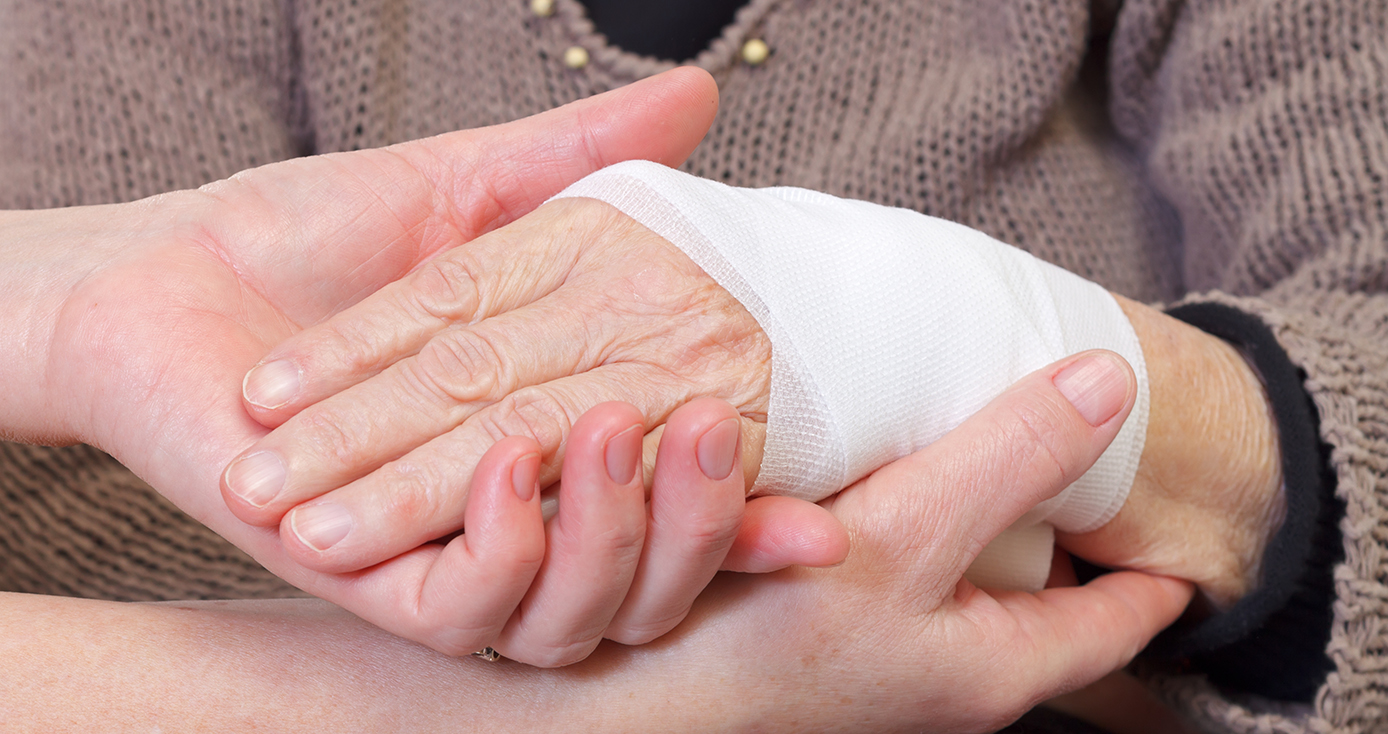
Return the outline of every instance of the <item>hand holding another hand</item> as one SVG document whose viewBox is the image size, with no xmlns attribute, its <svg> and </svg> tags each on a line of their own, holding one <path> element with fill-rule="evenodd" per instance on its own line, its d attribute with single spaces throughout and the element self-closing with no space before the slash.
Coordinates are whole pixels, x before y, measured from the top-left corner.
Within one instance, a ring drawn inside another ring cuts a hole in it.
<svg viewBox="0 0 1388 734">
<path fill-rule="evenodd" d="M 85 441 L 106 450 L 183 508 L 287 580 L 401 634 L 459 653 L 470 631 L 488 631 L 493 609 L 515 603 L 516 588 L 498 583 L 493 600 L 474 599 L 447 574 L 429 575 L 444 547 L 433 543 L 364 572 L 330 575 L 302 567 L 287 554 L 276 531 L 244 524 L 228 511 L 217 487 L 226 463 L 268 433 L 248 417 L 234 387 L 271 346 L 412 272 L 438 254 L 486 235 L 527 213 L 578 178 L 613 161 L 636 157 L 676 164 L 698 143 L 716 111 L 716 87 L 702 71 L 680 70 L 510 125 L 445 135 L 379 150 L 315 157 L 264 166 L 194 191 L 177 192 L 125 205 L 0 214 L 7 294 L 17 315 L 0 332 L 14 355 L 3 413 L 12 438 L 55 443 Z M 598 509 L 625 511 L 626 529 L 607 538 L 577 517 L 584 502 L 556 522 L 563 540 L 542 560 L 536 545 L 538 498 L 524 499 L 507 483 L 510 500 L 493 491 L 478 508 L 479 532 L 460 545 L 479 558 L 514 540 L 522 566 L 563 565 L 558 556 L 602 547 L 623 566 L 603 590 L 573 604 L 573 614 L 535 635 L 530 648 L 517 644 L 517 655 L 548 663 L 569 662 L 597 641 L 586 636 L 611 621 L 639 564 L 646 520 L 640 491 L 608 477 L 621 501 Z M 688 559 L 699 588 L 728 552 L 742 514 L 741 476 L 732 477 L 725 492 L 699 493 L 710 519 L 694 547 L 651 555 L 660 564 Z M 624 612 L 615 634 L 634 639 L 679 621 L 681 590 L 642 591 L 639 604 Z M 774 565 L 787 549 L 751 543 L 769 553 L 748 562 Z M 530 529 L 512 538 L 486 534 L 487 527 Z M 572 622 L 579 632 L 562 640 L 543 636 Z M 842 554 L 841 536 L 816 550 Z M 453 606 L 458 594 L 467 595 L 476 608 Z"/>
<path fill-rule="evenodd" d="M 818 731 L 909 730 L 934 731 L 995 731 L 1045 699 L 1083 687 L 1127 663 L 1158 632 L 1177 618 L 1193 594 L 1190 583 L 1133 572 L 1110 573 L 1082 587 L 1049 588 L 1038 593 L 981 591 L 961 577 L 981 547 L 1037 503 L 1058 493 L 1095 461 L 1132 408 L 1135 389 L 1132 374 L 1111 353 L 1091 352 L 1068 358 L 1028 376 L 940 441 L 876 472 L 823 503 L 851 533 L 853 550 L 845 563 L 829 569 L 790 568 L 763 578 L 721 574 L 695 605 L 690 622 L 652 644 L 630 650 L 600 649 L 595 661 L 640 681 L 642 694 L 700 714 L 689 727 L 719 730 L 796 727 Z M 605 680 L 604 690 L 622 690 Z"/>
<path fill-rule="evenodd" d="M 673 246 L 605 204 L 581 198 L 551 202 L 529 216 L 439 256 L 355 306 L 276 347 L 246 378 L 247 407 L 262 423 L 278 427 L 230 465 L 224 477 L 223 493 L 236 516 L 255 525 L 279 526 L 288 551 L 307 567 L 329 572 L 353 571 L 387 560 L 424 542 L 460 529 L 472 469 L 490 445 L 507 436 L 531 437 L 539 444 L 541 487 L 557 481 L 566 439 L 576 417 L 604 401 L 625 400 L 645 416 L 643 435 L 661 425 L 676 407 L 702 395 L 724 399 L 738 411 L 738 432 L 751 447 L 750 471 L 755 471 L 770 388 L 770 344 L 754 320 L 733 298 Z"/>
</svg>

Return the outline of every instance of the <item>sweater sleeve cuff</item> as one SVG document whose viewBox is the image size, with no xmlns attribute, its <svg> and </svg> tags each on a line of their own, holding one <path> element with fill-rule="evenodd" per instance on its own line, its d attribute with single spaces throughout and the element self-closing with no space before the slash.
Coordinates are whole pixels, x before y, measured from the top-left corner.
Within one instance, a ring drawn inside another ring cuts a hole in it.
<svg viewBox="0 0 1388 734">
<path fill-rule="evenodd" d="M 1335 477 L 1328 469 L 1329 448 L 1319 440 L 1317 410 L 1303 387 L 1304 374 L 1293 364 L 1268 327 L 1259 318 L 1219 303 L 1191 303 L 1172 308 L 1168 314 L 1239 347 L 1263 380 L 1278 428 L 1287 505 L 1286 518 L 1266 549 L 1259 587 L 1229 610 L 1191 625 L 1178 625 L 1159 636 L 1148 649 L 1151 656 L 1180 660 L 1206 674 L 1215 685 L 1281 700 L 1308 702 L 1333 666 L 1325 652 L 1330 636 L 1334 593 L 1332 573 L 1343 553 L 1338 524 L 1344 513 L 1344 504 L 1335 497 Z"/>
</svg>

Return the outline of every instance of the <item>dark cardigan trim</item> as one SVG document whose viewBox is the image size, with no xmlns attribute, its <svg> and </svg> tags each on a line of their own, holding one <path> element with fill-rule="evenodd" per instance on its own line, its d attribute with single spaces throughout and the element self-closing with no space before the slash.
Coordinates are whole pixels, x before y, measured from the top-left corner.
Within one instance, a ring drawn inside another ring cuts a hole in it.
<svg viewBox="0 0 1388 734">
<path fill-rule="evenodd" d="M 1333 666 L 1326 653 L 1333 616 L 1333 568 L 1344 556 L 1338 524 L 1344 513 L 1344 504 L 1335 497 L 1335 476 L 1329 469 L 1329 448 L 1319 439 L 1317 410 L 1303 386 L 1304 375 L 1291 361 L 1269 328 L 1256 317 L 1220 303 L 1195 303 L 1172 308 L 1168 314 L 1239 347 L 1262 377 L 1278 427 L 1287 500 L 1287 517 L 1267 547 L 1259 587 L 1227 611 L 1186 627 L 1178 625 L 1160 636 L 1149 649 L 1149 656 L 1183 659 L 1219 686 L 1282 700 L 1309 702 Z"/>
</svg>

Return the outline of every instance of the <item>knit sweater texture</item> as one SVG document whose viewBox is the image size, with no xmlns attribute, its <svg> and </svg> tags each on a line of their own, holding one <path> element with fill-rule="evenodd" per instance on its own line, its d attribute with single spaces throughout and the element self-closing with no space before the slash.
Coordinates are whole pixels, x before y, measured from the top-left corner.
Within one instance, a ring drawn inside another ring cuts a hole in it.
<svg viewBox="0 0 1388 734">
<path fill-rule="evenodd" d="M 752 0 L 694 62 L 715 74 L 722 94 L 719 118 L 685 170 L 740 186 L 794 185 L 916 210 L 967 224 L 1135 299 L 1151 302 L 1218 301 L 1260 317 L 1305 376 L 1346 511 L 1329 655 L 1335 668 L 1308 707 L 1225 696 L 1194 674 L 1158 681 L 1170 700 L 1213 730 L 1244 732 L 1372 732 L 1388 725 L 1388 174 L 1388 7 L 1379 0 L 1130 0 L 1126 2 L 971 0 Z M 6 0 L 0 14 L 0 208 L 40 208 L 125 201 L 213 181 L 249 167 L 306 154 L 362 148 L 515 119 L 618 86 L 674 65 L 613 47 L 594 31 L 576 0 L 558 0 L 552 17 L 533 16 L 524 0 Z M 89 447 L 55 449 L 0 444 L 0 589 L 127 600 L 282 596 L 296 593 L 167 503 L 117 463 Z M 771 58 L 753 67 L 737 55 L 748 38 L 765 39 Z M 590 63 L 571 70 L 561 60 L 572 45 L 588 49 Z"/>
</svg>

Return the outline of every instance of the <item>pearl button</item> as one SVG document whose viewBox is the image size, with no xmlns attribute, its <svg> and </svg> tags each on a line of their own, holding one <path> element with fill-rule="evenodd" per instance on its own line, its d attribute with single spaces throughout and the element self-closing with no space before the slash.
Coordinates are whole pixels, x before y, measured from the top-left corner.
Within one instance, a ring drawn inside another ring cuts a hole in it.
<svg viewBox="0 0 1388 734">
<path fill-rule="evenodd" d="M 572 46 L 565 50 L 563 57 L 563 62 L 565 66 L 571 69 L 582 69 L 589 63 L 590 57 L 587 50 L 579 46 Z"/>
<path fill-rule="evenodd" d="M 554 0 L 530 0 L 530 9 L 533 14 L 540 17 L 547 17 L 553 14 L 555 7 Z"/>
<path fill-rule="evenodd" d="M 741 55 L 744 61 L 750 65 L 756 66 L 761 64 L 769 57 L 770 51 L 769 47 L 762 39 L 750 39 L 744 43 L 741 49 Z"/>
</svg>

